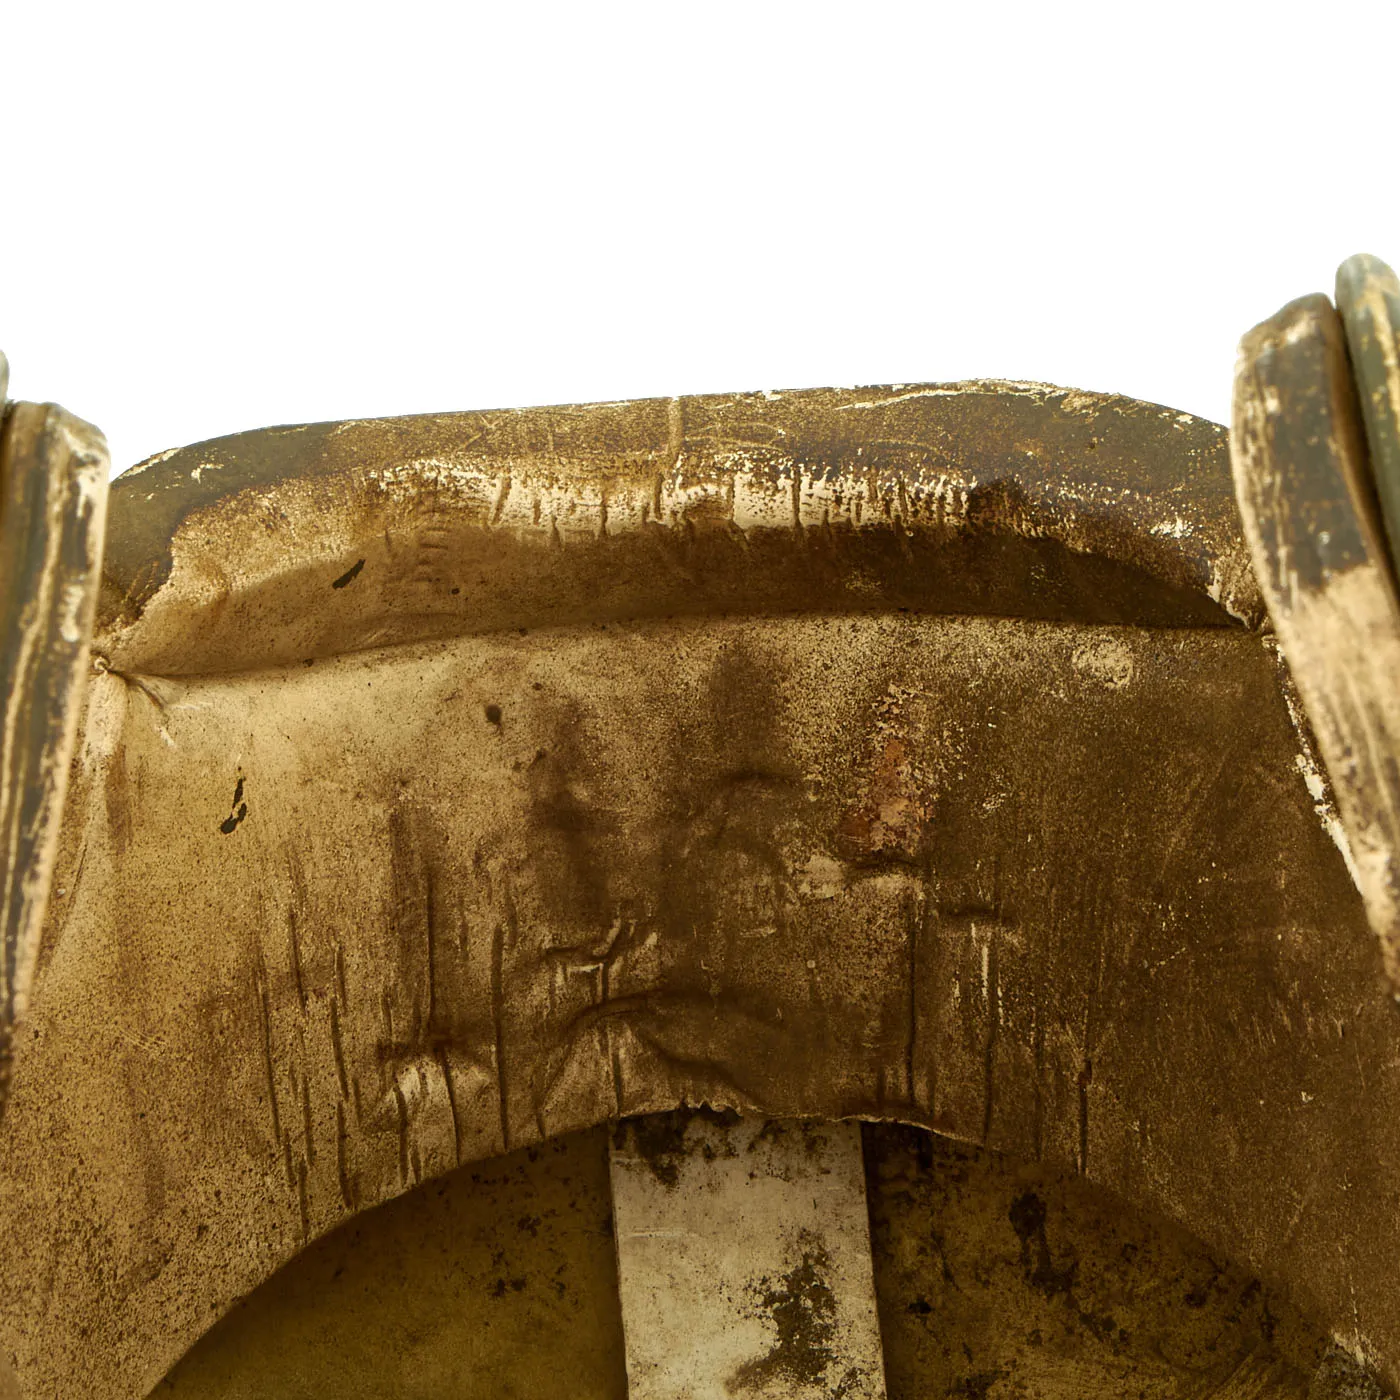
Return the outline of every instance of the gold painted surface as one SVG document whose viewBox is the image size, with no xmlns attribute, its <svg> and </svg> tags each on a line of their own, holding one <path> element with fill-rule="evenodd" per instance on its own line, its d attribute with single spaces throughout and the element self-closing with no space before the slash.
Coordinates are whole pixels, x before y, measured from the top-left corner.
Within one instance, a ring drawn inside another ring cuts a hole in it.
<svg viewBox="0 0 1400 1400">
<path fill-rule="evenodd" d="M 1207 1395 L 1282 1400 L 1380 1400 L 1380 1390 L 1283 1297 L 1163 1218 L 1136 1211 L 1070 1173 L 961 1145 L 898 1125 L 869 1125 L 865 1131 L 874 1252 L 888 1386 L 896 1400 L 1002 1400 L 1030 1396 L 1053 1400 L 1130 1396 L 1143 1400 L 1180 1400 Z"/>
<path fill-rule="evenodd" d="M 1072 1175 L 893 1125 L 865 1128 L 867 1173 L 881 1329 L 890 1400 L 1135 1397 L 1145 1400 L 1186 1400 L 1203 1395 L 1249 1396 L 1259 1400 L 1376 1400 L 1379 1392 L 1283 1298 L 1167 1221 L 1142 1214 Z M 152 1393 L 153 1400 L 439 1400 L 448 1395 L 465 1400 L 623 1400 L 620 1318 L 612 1261 L 603 1131 L 593 1131 L 461 1170 L 364 1214 L 303 1252 L 214 1328 Z M 673 1166 L 661 1120 L 652 1120 L 650 1142 L 661 1171 Z"/>
<path fill-rule="evenodd" d="M 1362 1268 L 1390 1268 L 1394 1216 L 1359 1212 L 1351 1182 L 1386 1172 L 1400 1120 L 1389 1008 L 1374 994 L 1375 950 L 1340 857 L 1315 810 L 1271 657 L 1244 630 L 1112 629 L 976 618 L 860 617 L 681 621 L 461 639 L 234 677 L 95 678 L 55 891 L 56 937 L 46 946 L 5 1135 L 0 1210 L 18 1226 L 0 1242 L 3 1335 L 37 1394 L 123 1395 L 152 1384 L 215 1317 L 309 1242 L 357 1212 L 463 1163 L 616 1117 L 704 1102 L 772 1116 L 893 1116 L 1065 1166 L 1189 1223 L 1225 1254 L 1290 1279 L 1324 1318 L 1357 1295 L 1380 1336 L 1397 1299 L 1388 1287 L 1361 1294 Z"/>
<path fill-rule="evenodd" d="M 456 1171 L 358 1217 L 309 1248 L 225 1317 L 152 1393 L 152 1400 L 539 1400 L 627 1400 L 608 1180 L 606 1129 L 560 1138 Z"/>
<path fill-rule="evenodd" d="M 48 901 L 64 800 L 89 668 L 89 643 L 99 588 L 108 486 L 108 449 L 100 432 L 54 405 L 4 404 L 5 385 L 0 383 L 0 654 L 0 1117 L 7 1099 L 16 1023 L 25 1013 Z"/>
<path fill-rule="evenodd" d="M 1187 1225 L 1215 1251 L 1251 1267 L 1394 1378 L 1400 1353 L 1399 1249 L 1400 1073 L 1376 947 L 1335 840 L 1335 812 L 1280 686 L 1233 500 L 1222 429 L 1156 407 L 1039 386 L 960 385 L 719 398 L 270 430 L 165 454 L 116 485 L 97 652 L 0 1168 L 0 1341 L 32 1396 L 140 1396 L 234 1303 L 343 1222 L 463 1165 L 627 1115 L 705 1103 L 768 1116 L 897 1118 L 1067 1170 Z"/>
<path fill-rule="evenodd" d="M 1341 318 L 1326 297 L 1316 295 L 1293 302 L 1243 338 L 1236 375 L 1232 456 L 1245 531 L 1271 617 L 1331 779 L 1346 836 L 1349 863 L 1380 946 L 1393 995 L 1400 997 L 1400 750 L 1400 609 Z"/>
</svg>

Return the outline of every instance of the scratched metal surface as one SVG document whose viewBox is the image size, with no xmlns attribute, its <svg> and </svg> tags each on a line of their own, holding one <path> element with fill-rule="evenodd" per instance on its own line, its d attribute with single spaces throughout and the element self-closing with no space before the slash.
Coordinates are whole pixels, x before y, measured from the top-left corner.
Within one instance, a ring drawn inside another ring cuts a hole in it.
<svg viewBox="0 0 1400 1400">
<path fill-rule="evenodd" d="M 84 760 L 74 778 L 53 903 L 59 935 L 45 952 L 4 1135 L 0 1206 L 19 1226 L 0 1240 L 0 1326 L 42 1395 L 98 1370 L 109 1395 L 152 1384 L 212 1319 L 311 1240 L 364 1208 L 463 1163 L 618 1116 L 700 1101 L 768 1115 L 894 1116 L 1061 1165 L 1191 1223 L 1226 1255 L 1295 1280 L 1324 1319 L 1371 1260 L 1388 1270 L 1394 1217 L 1364 1215 L 1348 1182 L 1384 1178 L 1400 1116 L 1388 1006 L 1374 993 L 1375 949 L 1339 852 L 1316 809 L 1273 661 L 1248 633 L 1073 628 L 1008 620 L 913 618 L 713 620 L 465 640 L 234 678 L 94 678 Z M 1367 1327 L 1386 1326 L 1392 1292 L 1365 1293 Z"/>
<path fill-rule="evenodd" d="M 344 1221 L 465 1164 L 617 1118 L 702 1102 L 764 1116 L 898 1118 L 1063 1169 L 1185 1223 L 1212 1248 L 1291 1290 L 1306 1313 L 1392 1373 L 1400 1350 L 1396 1176 L 1400 1081 L 1376 946 L 1336 841 L 1336 817 L 1260 622 L 1220 430 L 1161 408 L 1040 387 L 972 385 L 471 415 L 258 434 L 172 453 L 118 486 L 98 652 L 0 1166 L 0 1334 L 35 1395 L 136 1396 L 237 1301 Z"/>
</svg>

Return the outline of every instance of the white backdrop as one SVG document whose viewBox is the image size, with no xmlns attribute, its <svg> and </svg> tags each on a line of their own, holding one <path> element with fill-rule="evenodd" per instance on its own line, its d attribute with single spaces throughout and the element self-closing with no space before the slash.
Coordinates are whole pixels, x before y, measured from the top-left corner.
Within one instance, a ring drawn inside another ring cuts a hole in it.
<svg viewBox="0 0 1400 1400">
<path fill-rule="evenodd" d="M 997 376 L 1125 392 L 1224 420 L 1238 336 L 1295 294 L 1329 289 L 1336 263 L 1362 249 L 1400 262 L 1395 85 L 1400 6 L 1347 3 L 1083 4 L 337 4 L 7 0 L 0 7 L 0 335 L 17 397 L 57 400 L 106 429 L 119 468 L 165 447 L 272 422 L 726 390 Z"/>
</svg>

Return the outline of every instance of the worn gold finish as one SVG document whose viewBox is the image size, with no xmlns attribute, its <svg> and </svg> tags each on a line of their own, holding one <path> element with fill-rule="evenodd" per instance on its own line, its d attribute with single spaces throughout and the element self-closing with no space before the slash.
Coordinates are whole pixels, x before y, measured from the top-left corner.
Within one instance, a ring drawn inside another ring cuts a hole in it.
<svg viewBox="0 0 1400 1400">
<path fill-rule="evenodd" d="M 46 907 L 61 814 L 88 667 L 88 646 L 97 594 L 109 463 L 101 434 L 57 407 L 5 403 L 6 366 L 0 361 L 0 594 L 7 624 L 0 638 L 0 1114 L 4 1108 L 10 1076 L 12 1027 L 24 1009 Z"/>
<path fill-rule="evenodd" d="M 1244 339 L 1237 382 L 1233 449 L 1243 517 L 1275 624 L 1335 785 L 1354 873 L 1381 945 L 1392 989 L 1400 993 L 1400 781 L 1395 764 L 1400 742 L 1400 613 L 1339 317 L 1326 298 L 1317 295 L 1291 304 Z"/>
<path fill-rule="evenodd" d="M 764 1118 L 895 1120 L 976 1147 L 945 1170 L 988 1172 L 1004 1152 L 1057 1184 L 970 1191 L 1032 1291 L 994 1324 L 1073 1309 L 1106 1383 L 1183 1394 L 1212 1326 L 1255 1392 L 1295 1395 L 1400 1378 L 1400 1063 L 1365 847 L 1336 764 L 1340 814 L 1267 620 L 1272 612 L 1309 715 L 1325 714 L 1270 572 L 1255 577 L 1222 428 L 1148 404 L 1033 385 L 975 383 L 713 398 L 272 429 L 162 454 L 114 484 L 91 668 L 43 938 L 0 1153 L 0 1343 L 28 1396 L 223 1395 L 218 1348 L 263 1297 L 391 1203 L 605 1124 L 699 1105 Z M 1167 1272 L 1228 1258 L 1231 1295 L 1288 1324 L 1220 1318 L 1151 1345 L 1176 1348 L 1158 1373 L 1128 1339 L 1129 1283 L 1080 1279 L 1045 1231 L 1050 1191 L 1085 1212 L 1106 1201 L 1102 1242 L 1169 1218 L 1185 1229 Z M 882 1129 L 866 1141 L 889 1394 L 909 1397 L 1036 1372 L 1028 1339 L 967 1372 L 909 1327 L 935 1276 L 912 1242 L 940 1184 L 898 1156 L 927 1151 Z M 567 1290 L 542 1312 L 579 1327 L 596 1394 L 615 1394 L 616 1323 Z M 548 1378 L 500 1350 L 481 1373 L 446 1341 L 424 1345 L 422 1374 Z M 553 1255 L 597 1281 L 580 1240 Z M 527 1265 L 504 1286 L 523 1301 L 541 1281 Z M 399 1395 L 427 1396 L 398 1352 Z M 488 1272 L 464 1244 L 466 1278 Z"/>
<path fill-rule="evenodd" d="M 882 1344 L 889 1394 L 908 1400 L 1015 1393 L 1066 1398 L 1130 1393 L 1154 1400 L 1223 1392 L 1302 1400 L 1375 1400 L 1353 1363 L 1272 1290 L 1216 1257 L 1178 1228 L 1107 1196 L 1076 1176 L 894 1125 L 866 1125 L 864 1135 Z M 212 1329 L 155 1391 L 153 1400 L 426 1400 L 568 1395 L 573 1400 L 627 1400 L 606 1182 L 609 1129 L 599 1129 L 470 1167 L 413 1190 L 318 1240 Z M 788 1336 L 826 1321 L 820 1293 L 800 1279 Z M 655 1139 L 657 1173 L 667 1175 L 681 1122 L 641 1120 Z"/>
</svg>

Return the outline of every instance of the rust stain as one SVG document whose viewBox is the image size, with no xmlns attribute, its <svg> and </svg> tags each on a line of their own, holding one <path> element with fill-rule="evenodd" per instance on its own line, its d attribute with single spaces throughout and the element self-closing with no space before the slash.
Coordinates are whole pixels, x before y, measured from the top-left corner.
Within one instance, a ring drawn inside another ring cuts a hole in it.
<svg viewBox="0 0 1400 1400">
<path fill-rule="evenodd" d="M 896 736 L 886 739 L 862 801 L 844 814 L 837 828 L 837 846 L 845 858 L 861 865 L 886 860 L 914 861 L 921 849 L 929 811 L 921 796 L 909 747 L 904 738 Z"/>
</svg>

